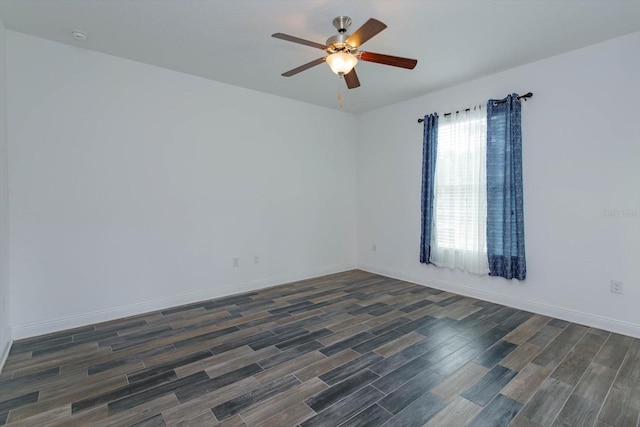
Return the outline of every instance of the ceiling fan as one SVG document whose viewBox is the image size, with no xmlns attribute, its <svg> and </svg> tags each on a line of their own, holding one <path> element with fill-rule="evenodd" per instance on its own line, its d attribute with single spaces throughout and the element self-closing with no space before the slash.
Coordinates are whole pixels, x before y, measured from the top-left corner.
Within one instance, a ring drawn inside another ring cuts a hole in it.
<svg viewBox="0 0 640 427">
<path fill-rule="evenodd" d="M 409 69 L 413 69 L 417 64 L 417 60 L 369 52 L 358 51 L 360 47 L 367 41 L 379 33 L 387 27 L 384 23 L 372 18 L 363 25 L 351 35 L 347 34 L 347 30 L 352 22 L 351 18 L 344 16 L 338 16 L 332 21 L 339 33 L 328 38 L 325 44 L 318 43 L 281 33 L 274 33 L 272 37 L 317 48 L 325 51 L 327 55 L 283 73 L 282 76 L 289 77 L 320 64 L 326 61 L 334 73 L 344 77 L 347 87 L 351 89 L 359 87 L 360 83 L 354 67 L 359 60 Z"/>
</svg>

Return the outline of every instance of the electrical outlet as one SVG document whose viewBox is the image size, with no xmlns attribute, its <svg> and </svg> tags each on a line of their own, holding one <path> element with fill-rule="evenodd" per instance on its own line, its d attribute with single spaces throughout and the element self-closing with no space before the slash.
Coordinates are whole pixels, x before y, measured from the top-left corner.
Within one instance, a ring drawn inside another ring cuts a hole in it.
<svg viewBox="0 0 640 427">
<path fill-rule="evenodd" d="M 375 252 L 377 251 L 377 247 L 375 243 L 373 244 L 372 245 L 372 251 Z"/>
<path fill-rule="evenodd" d="M 254 264 L 259 264 L 260 260 L 258 255 L 255 255 L 254 258 Z"/>
<path fill-rule="evenodd" d="M 623 294 L 623 282 L 619 281 L 611 280 L 611 292 L 614 293 L 619 294 Z"/>
<path fill-rule="evenodd" d="M 236 257 L 232 258 L 232 263 L 233 267 L 239 267 L 239 257 Z"/>
</svg>

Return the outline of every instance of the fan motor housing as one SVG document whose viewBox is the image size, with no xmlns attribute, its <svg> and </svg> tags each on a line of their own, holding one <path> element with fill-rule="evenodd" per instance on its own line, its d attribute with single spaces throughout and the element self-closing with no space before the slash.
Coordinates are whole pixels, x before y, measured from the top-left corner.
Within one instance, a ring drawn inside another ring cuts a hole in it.
<svg viewBox="0 0 640 427">
<path fill-rule="evenodd" d="M 326 41 L 327 46 L 326 51 L 330 54 L 338 52 L 344 52 L 353 54 L 353 53 L 357 52 L 357 48 L 350 45 L 345 41 L 351 36 L 348 34 L 342 33 L 329 37 Z"/>
</svg>

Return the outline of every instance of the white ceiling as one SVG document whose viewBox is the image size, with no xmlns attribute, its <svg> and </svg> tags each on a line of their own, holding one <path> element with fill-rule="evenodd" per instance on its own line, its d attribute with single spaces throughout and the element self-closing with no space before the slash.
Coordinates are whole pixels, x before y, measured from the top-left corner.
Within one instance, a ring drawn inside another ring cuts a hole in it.
<svg viewBox="0 0 640 427">
<path fill-rule="evenodd" d="M 343 111 L 358 113 L 394 103 L 475 78 L 640 30 L 640 0 L 540 0 L 464 1 L 374 0 L 368 1 L 304 0 L 0 0 L 0 14 L 7 29 L 78 46 L 231 84 L 339 110 L 337 93 L 341 91 L 344 102 Z M 272 38 L 271 33 L 281 32 L 321 43 L 336 32 L 331 20 L 338 15 L 349 15 L 353 21 L 351 33 L 372 16 L 387 24 L 388 28 L 366 43 L 361 50 L 419 59 L 413 71 L 361 61 L 356 67 L 362 87 L 350 90 L 324 63 L 290 78 L 280 77 L 281 73 L 322 56 L 323 52 L 317 49 Z M 69 33 L 75 28 L 89 34 L 89 41 L 77 42 Z"/>
</svg>

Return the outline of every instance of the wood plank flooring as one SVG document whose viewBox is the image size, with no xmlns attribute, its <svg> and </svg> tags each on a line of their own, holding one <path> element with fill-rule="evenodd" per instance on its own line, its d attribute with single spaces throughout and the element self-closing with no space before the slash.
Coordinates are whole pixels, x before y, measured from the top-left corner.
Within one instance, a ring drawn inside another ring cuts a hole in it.
<svg viewBox="0 0 640 427">
<path fill-rule="evenodd" d="M 640 409 L 640 341 L 632 338 L 356 270 L 79 328 L 15 342 L 0 378 L 0 425 L 21 426 L 350 426 L 638 426 Z"/>
</svg>

